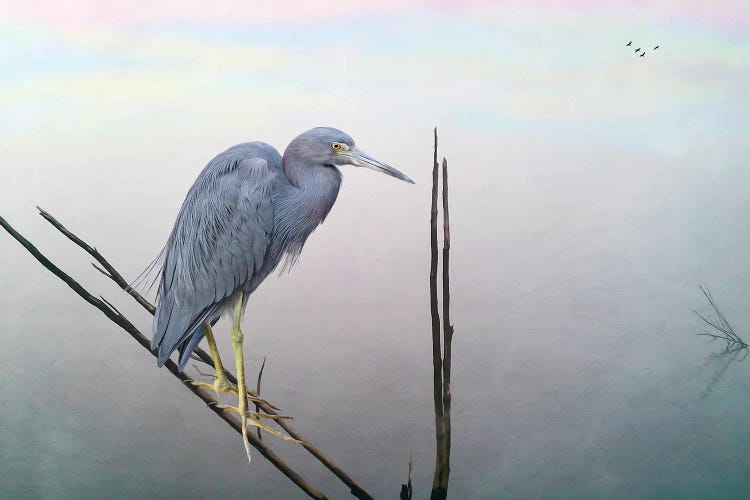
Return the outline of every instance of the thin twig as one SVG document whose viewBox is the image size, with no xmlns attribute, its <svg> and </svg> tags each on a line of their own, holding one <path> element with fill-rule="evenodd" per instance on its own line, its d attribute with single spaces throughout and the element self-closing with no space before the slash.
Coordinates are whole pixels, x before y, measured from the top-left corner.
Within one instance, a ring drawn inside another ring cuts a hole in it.
<svg viewBox="0 0 750 500">
<path fill-rule="evenodd" d="M 65 283 L 86 301 L 101 311 L 112 321 L 123 329 L 143 347 L 156 357 L 156 353 L 151 350 L 149 341 L 125 316 L 111 308 L 103 301 L 95 297 L 77 282 L 54 264 L 31 243 L 11 226 L 4 218 L 0 217 L 0 225 L 46 268 Z M 180 372 L 176 364 L 168 359 L 165 365 L 169 372 L 179 379 L 190 391 L 208 405 L 210 409 L 226 422 L 238 433 L 242 433 L 242 425 L 232 412 L 219 407 L 218 402 L 205 391 L 192 385 L 190 380 L 184 373 Z M 310 496 L 314 498 L 322 499 L 326 498 L 322 493 L 311 485 L 279 457 L 270 448 L 253 436 L 249 435 L 251 444 L 279 470 Z"/>
<path fill-rule="evenodd" d="M 107 262 L 96 249 L 88 244 L 72 233 L 46 211 L 37 206 L 40 215 L 72 241 L 82 248 L 99 262 L 106 271 L 106 273 L 101 269 L 99 269 L 102 273 L 114 280 L 119 286 L 133 297 L 136 301 L 153 314 L 155 311 L 155 307 L 136 291 L 132 289 L 116 269 Z"/>
<path fill-rule="evenodd" d="M 408 466 L 408 470 L 407 483 L 401 485 L 400 500 L 411 500 L 413 495 L 412 478 L 412 469 L 413 455 L 413 451 L 411 448 L 410 451 Z"/>
<path fill-rule="evenodd" d="M 200 367 L 198 365 L 194 364 L 193 363 L 193 367 L 201 376 L 212 379 L 212 380 L 215 379 L 215 374 L 210 373 L 201 371 Z"/>
<path fill-rule="evenodd" d="M 724 350 L 711 356 L 715 358 L 726 356 L 726 361 L 719 371 L 713 376 L 702 396 L 703 399 L 710 394 L 714 386 L 720 381 L 732 362 L 744 360 L 750 352 L 750 348 L 736 332 L 719 308 L 712 296 L 708 288 L 703 285 L 698 286 L 716 315 L 713 319 L 693 309 L 693 312 L 705 323 L 720 333 L 717 334 L 708 332 L 696 334 L 709 337 L 712 341 L 719 340 L 725 342 Z M 744 356 L 738 357 L 739 352 L 745 350 Z"/>
<path fill-rule="evenodd" d="M 720 321 L 726 330 L 730 332 L 733 337 L 739 338 L 734 329 L 730 324 L 715 302 L 707 287 L 701 285 L 700 288 L 701 289 L 711 305 Z"/>
<path fill-rule="evenodd" d="M 703 285 L 698 285 L 715 314 L 715 319 L 706 316 L 693 309 L 693 312 L 705 323 L 724 335 L 719 335 L 706 332 L 697 335 L 710 337 L 715 340 L 718 339 L 726 341 L 725 352 L 733 352 L 742 349 L 748 349 L 750 346 L 740 337 L 719 308 L 707 287 Z"/>
<path fill-rule="evenodd" d="M 259 397 L 261 393 L 260 389 L 263 371 L 265 367 L 266 359 L 265 355 L 262 364 L 258 374 L 256 388 L 256 393 Z M 258 428 L 256 428 L 258 439 L 262 440 L 261 430 L 259 426 Z M 260 413 L 260 405 L 256 401 L 255 405 L 256 413 Z"/>
<path fill-rule="evenodd" d="M 143 307 L 153 315 L 155 311 L 155 307 L 130 286 L 107 260 L 93 247 L 69 231 L 49 213 L 37 207 L 44 218 L 71 240 L 95 258 L 109 274 L 103 273 L 114 281 L 118 286 L 129 294 Z M 349 488 L 352 495 L 361 499 L 373 499 L 370 495 L 326 455 L 310 442 L 286 420 L 277 422 L 291 437 L 303 443 L 302 446 L 316 458 Z M 199 347 L 195 347 L 192 358 L 215 368 L 211 356 Z M 278 408 L 264 401 L 260 403 L 260 408 L 269 415 L 278 415 Z M 225 374 L 230 383 L 237 385 L 237 379 L 230 371 L 225 368 Z M 247 391 L 251 396 L 258 397 L 251 389 Z"/>
</svg>

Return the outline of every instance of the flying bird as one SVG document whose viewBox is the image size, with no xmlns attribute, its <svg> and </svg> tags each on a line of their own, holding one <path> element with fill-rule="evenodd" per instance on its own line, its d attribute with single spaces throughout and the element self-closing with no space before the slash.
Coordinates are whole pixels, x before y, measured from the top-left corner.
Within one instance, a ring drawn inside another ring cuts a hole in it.
<svg viewBox="0 0 750 500">
<path fill-rule="evenodd" d="M 637 52 L 641 51 L 641 48 L 637 48 L 635 51 L 635 53 L 639 53 Z"/>
<path fill-rule="evenodd" d="M 213 384 L 192 381 L 193 385 L 212 389 L 219 393 L 238 393 L 238 407 L 221 407 L 239 413 L 242 418 L 244 447 L 250 461 L 247 424 L 265 428 L 248 409 L 248 396 L 244 369 L 243 338 L 240 321 L 250 296 L 267 276 L 285 259 L 284 268 L 291 267 L 297 260 L 308 237 L 325 219 L 337 198 L 342 179 L 340 167 L 352 166 L 369 168 L 413 184 L 411 179 L 394 168 L 373 158 L 358 148 L 350 136 L 335 128 L 318 127 L 303 133 L 291 141 L 282 156 L 271 146 L 262 142 L 247 142 L 229 148 L 210 161 L 190 188 L 179 212 L 170 236 L 159 258 L 160 275 L 153 329 L 152 348 L 157 350 L 157 365 L 163 366 L 175 350 L 179 351 L 178 367 L 181 372 L 198 344 L 205 336 L 215 365 L 215 379 Z M 226 378 L 211 327 L 225 311 L 232 316 L 231 337 L 239 387 L 234 387 Z"/>
<path fill-rule="evenodd" d="M 640 56 L 640 57 L 644 57 L 645 55 L 645 51 L 641 53 Z"/>
<path fill-rule="evenodd" d="M 629 41 L 627 45 L 625 46 L 631 46 L 632 45 L 632 41 Z"/>
<path fill-rule="evenodd" d="M 653 50 L 655 50 L 659 48 L 660 46 L 661 45 L 656 45 L 658 46 L 655 46 Z"/>
</svg>

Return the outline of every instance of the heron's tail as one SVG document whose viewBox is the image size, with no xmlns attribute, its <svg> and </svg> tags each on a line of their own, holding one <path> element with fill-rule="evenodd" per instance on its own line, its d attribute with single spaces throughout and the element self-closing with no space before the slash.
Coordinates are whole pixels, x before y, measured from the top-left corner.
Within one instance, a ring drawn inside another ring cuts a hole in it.
<svg viewBox="0 0 750 500">
<path fill-rule="evenodd" d="M 180 353 L 178 364 L 179 372 L 183 370 L 193 351 L 204 336 L 202 324 L 215 322 L 217 318 L 217 305 L 209 306 L 197 315 L 192 315 L 189 307 L 181 307 L 168 299 L 163 304 L 159 303 L 153 322 L 154 337 L 152 341 L 152 349 L 158 349 L 157 356 L 157 366 L 162 367 L 176 349 Z"/>
<path fill-rule="evenodd" d="M 181 344 L 178 349 L 179 351 L 179 356 L 178 365 L 179 371 L 183 371 L 184 368 L 187 362 L 190 358 L 194 350 L 203 338 L 204 336 L 204 332 L 201 324 L 187 337 L 186 341 Z"/>
</svg>

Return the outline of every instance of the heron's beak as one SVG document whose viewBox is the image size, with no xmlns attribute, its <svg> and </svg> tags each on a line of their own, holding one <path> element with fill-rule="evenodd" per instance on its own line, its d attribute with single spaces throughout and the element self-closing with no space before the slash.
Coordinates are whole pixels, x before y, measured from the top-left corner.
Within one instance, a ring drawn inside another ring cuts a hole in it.
<svg viewBox="0 0 750 500">
<path fill-rule="evenodd" d="M 349 158 L 352 165 L 360 167 L 366 167 L 386 174 L 409 183 L 414 184 L 414 181 L 407 176 L 396 169 L 371 157 L 362 151 L 357 149 L 353 149 L 343 154 Z"/>
</svg>

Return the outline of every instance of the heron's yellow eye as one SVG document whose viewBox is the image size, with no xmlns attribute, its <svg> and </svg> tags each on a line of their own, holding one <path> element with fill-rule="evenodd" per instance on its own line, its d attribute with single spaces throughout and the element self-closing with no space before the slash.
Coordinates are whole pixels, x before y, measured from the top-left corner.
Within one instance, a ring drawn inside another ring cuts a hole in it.
<svg viewBox="0 0 750 500">
<path fill-rule="evenodd" d="M 331 148 L 335 151 L 340 151 L 344 148 L 343 147 L 340 143 L 333 142 L 335 143 L 331 143 Z"/>
</svg>

